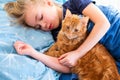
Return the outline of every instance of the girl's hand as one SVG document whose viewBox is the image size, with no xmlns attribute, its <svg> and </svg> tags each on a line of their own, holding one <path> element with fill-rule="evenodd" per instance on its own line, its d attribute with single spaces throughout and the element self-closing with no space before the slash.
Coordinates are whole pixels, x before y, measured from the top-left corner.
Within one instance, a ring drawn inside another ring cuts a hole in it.
<svg viewBox="0 0 120 80">
<path fill-rule="evenodd" d="M 31 52 L 32 54 L 35 50 L 32 48 L 33 47 L 21 41 L 16 41 L 14 44 L 14 46 L 18 54 L 25 55 L 31 55 Z"/>
<path fill-rule="evenodd" d="M 72 67 L 76 65 L 78 58 L 79 60 L 79 55 L 77 54 L 80 54 L 76 51 L 73 51 L 66 53 L 62 55 L 58 58 L 60 63 L 63 65 L 64 65 L 68 67 Z"/>
</svg>

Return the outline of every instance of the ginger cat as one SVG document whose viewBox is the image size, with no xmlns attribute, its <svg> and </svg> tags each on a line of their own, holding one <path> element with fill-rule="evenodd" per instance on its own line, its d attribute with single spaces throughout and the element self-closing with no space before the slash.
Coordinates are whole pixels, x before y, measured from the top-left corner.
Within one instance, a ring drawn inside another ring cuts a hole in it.
<svg viewBox="0 0 120 80">
<path fill-rule="evenodd" d="M 112 57 L 103 45 L 98 43 L 98 44 L 93 47 L 88 53 L 78 60 L 77 65 L 71 68 L 71 72 L 74 73 L 76 73 L 78 76 L 79 80 L 120 80 L 120 77 L 115 63 L 113 58 Z M 71 13 L 69 10 L 67 10 L 65 18 L 62 22 L 62 28 L 59 33 L 57 39 L 56 43 L 50 47 L 48 51 L 44 52 L 48 55 L 58 57 L 63 54 L 70 51 L 77 49 L 83 42 L 86 39 L 87 35 L 87 23 L 89 19 L 88 17 L 84 17 L 80 18 L 78 15 L 72 14 Z"/>
</svg>

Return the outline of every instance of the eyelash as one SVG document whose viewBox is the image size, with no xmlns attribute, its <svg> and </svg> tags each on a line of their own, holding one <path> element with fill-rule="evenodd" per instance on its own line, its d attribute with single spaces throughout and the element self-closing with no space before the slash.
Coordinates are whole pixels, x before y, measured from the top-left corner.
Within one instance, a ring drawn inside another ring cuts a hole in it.
<svg viewBox="0 0 120 80">
<path fill-rule="evenodd" d="M 38 29 L 41 29 L 41 25 L 38 25 L 34 28 Z"/>
<path fill-rule="evenodd" d="M 44 19 L 43 18 L 43 15 L 42 14 L 40 20 Z"/>
<path fill-rule="evenodd" d="M 36 29 L 41 29 L 41 25 L 36 25 L 38 26 L 35 26 Z M 39 20 L 41 21 L 43 19 L 43 15 L 42 14 Z"/>
</svg>

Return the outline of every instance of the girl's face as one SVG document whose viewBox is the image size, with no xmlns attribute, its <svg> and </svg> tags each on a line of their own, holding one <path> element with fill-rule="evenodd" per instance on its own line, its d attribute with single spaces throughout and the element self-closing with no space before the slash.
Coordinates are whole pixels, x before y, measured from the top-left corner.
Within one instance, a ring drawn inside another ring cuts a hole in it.
<svg viewBox="0 0 120 80">
<path fill-rule="evenodd" d="M 25 22 L 29 25 L 35 28 L 36 28 L 46 31 L 52 30 L 58 27 L 60 23 L 60 22 L 62 19 L 62 9 L 57 8 L 52 2 L 48 2 L 46 1 L 48 0 L 44 0 L 47 2 L 44 3 L 46 4 L 42 6 L 38 5 L 31 5 L 27 6 L 25 13 Z"/>
</svg>

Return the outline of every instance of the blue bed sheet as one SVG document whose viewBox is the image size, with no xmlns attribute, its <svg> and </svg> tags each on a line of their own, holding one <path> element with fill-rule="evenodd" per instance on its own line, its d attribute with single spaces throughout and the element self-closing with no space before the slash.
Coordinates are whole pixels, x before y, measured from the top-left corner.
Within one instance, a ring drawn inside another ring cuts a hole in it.
<svg viewBox="0 0 120 80">
<path fill-rule="evenodd" d="M 0 80 L 59 80 L 60 73 L 57 72 L 49 68 L 45 65 L 39 61 L 36 60 L 28 56 L 22 56 L 18 54 L 17 53 L 14 48 L 13 45 L 14 42 L 18 40 L 24 41 L 24 42 L 29 44 L 33 46 L 37 51 L 42 52 L 43 52 L 51 46 L 54 42 L 54 41 L 50 32 L 46 32 L 39 30 L 37 30 L 30 28 L 25 27 L 21 25 L 15 24 L 11 24 L 11 19 L 3 9 L 4 4 L 9 1 L 15 1 L 13 0 L 0 0 Z"/>
</svg>

